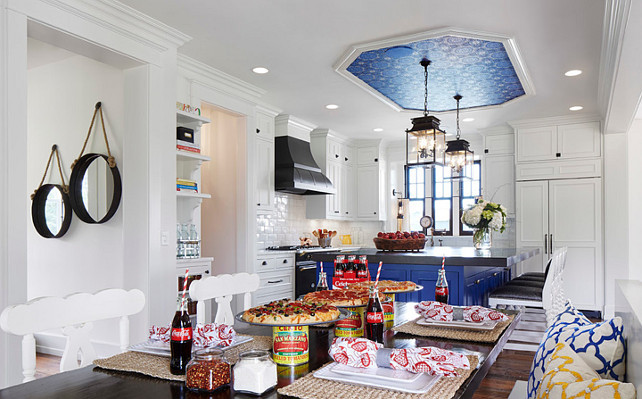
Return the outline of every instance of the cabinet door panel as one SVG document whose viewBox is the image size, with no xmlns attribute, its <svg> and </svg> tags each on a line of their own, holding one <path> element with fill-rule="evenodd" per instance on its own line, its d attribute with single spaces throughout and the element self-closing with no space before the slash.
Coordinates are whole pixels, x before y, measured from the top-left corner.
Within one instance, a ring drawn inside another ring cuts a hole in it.
<svg viewBox="0 0 642 399">
<path fill-rule="evenodd" d="M 510 215 L 515 213 L 515 171 L 514 158 L 511 154 L 504 156 L 489 156 L 484 158 L 484 169 L 485 173 L 483 181 L 484 185 L 484 196 L 490 201 L 504 205 Z"/>
<path fill-rule="evenodd" d="M 486 136 L 484 139 L 484 144 L 485 154 L 490 156 L 506 154 L 514 154 L 514 134 L 508 134 L 506 135 L 502 135 Z"/>
<path fill-rule="evenodd" d="M 563 276 L 566 294 L 573 302 L 575 306 L 587 309 L 600 309 L 603 304 L 603 279 L 604 274 L 602 256 L 602 219 L 601 178 L 549 181 L 550 230 L 554 250 L 563 247 L 568 247 L 565 270 Z"/>
<path fill-rule="evenodd" d="M 540 272 L 544 270 L 544 265 L 549 256 L 545 252 L 545 239 L 548 235 L 549 228 L 548 221 L 549 217 L 548 194 L 548 181 L 533 181 L 531 182 L 516 182 L 516 216 L 517 246 L 520 248 L 540 248 L 542 256 L 538 256 L 523 262 L 522 268 L 519 272 L 535 271 Z"/>
<path fill-rule="evenodd" d="M 347 165 L 341 165 L 341 190 L 340 194 L 341 202 L 341 214 L 343 218 L 350 219 L 355 218 L 356 197 L 355 199 L 356 179 L 354 171 L 354 167 Z"/>
<path fill-rule="evenodd" d="M 377 164 L 376 166 L 359 167 L 357 174 L 357 184 L 356 188 L 357 202 L 357 214 L 359 218 L 366 219 L 379 220 L 379 168 Z"/>
<path fill-rule="evenodd" d="M 562 159 L 569 158 L 599 157 L 601 152 L 600 126 L 599 122 L 588 122 L 586 123 L 580 123 L 558 126 L 557 147 L 557 151 Z"/>
<path fill-rule="evenodd" d="M 256 143 L 257 158 L 255 174 L 256 180 L 255 184 L 256 190 L 256 202 L 258 210 L 268 210 L 273 209 L 274 203 L 274 143 L 268 140 L 258 139 Z"/>
<path fill-rule="evenodd" d="M 357 149 L 357 153 L 358 165 L 365 165 L 363 166 L 376 165 L 378 162 L 378 156 L 379 152 L 378 147 L 361 147 Z"/>
<path fill-rule="evenodd" d="M 557 140 L 556 136 L 557 132 L 556 126 L 545 126 L 547 127 L 527 128 L 518 129 L 517 144 L 517 158 L 518 162 L 529 161 L 546 160 L 555 159 Z"/>
</svg>

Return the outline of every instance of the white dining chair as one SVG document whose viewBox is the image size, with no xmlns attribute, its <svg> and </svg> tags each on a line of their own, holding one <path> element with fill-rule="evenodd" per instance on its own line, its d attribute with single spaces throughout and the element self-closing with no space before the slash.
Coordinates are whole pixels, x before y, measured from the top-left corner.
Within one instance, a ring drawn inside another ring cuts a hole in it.
<svg viewBox="0 0 642 399">
<path fill-rule="evenodd" d="M 77 293 L 64 297 L 43 297 L 34 299 L 26 303 L 10 306 L 4 309 L 0 315 L 0 328 L 6 332 L 22 336 L 22 362 L 23 382 L 27 382 L 35 379 L 36 359 L 36 342 L 33 333 L 60 328 L 67 339 L 66 345 L 60 363 L 60 372 L 71 370 L 91 364 L 96 357 L 89 335 L 95 321 L 120 317 L 120 349 L 124 352 L 129 346 L 129 316 L 140 312 L 145 304 L 145 297 L 142 291 L 135 289 L 128 291 L 116 288 L 103 290 L 93 294 L 87 293 Z"/>
<path fill-rule="evenodd" d="M 203 279 L 193 281 L 190 285 L 189 294 L 192 301 L 198 301 L 197 306 L 197 323 L 202 324 L 206 323 L 205 305 L 205 301 L 214 299 L 217 304 L 217 309 L 214 322 L 221 324 L 234 325 L 234 316 L 231 307 L 231 301 L 234 295 L 240 294 L 244 294 L 244 299 L 243 310 L 248 310 L 251 306 L 251 293 L 259 289 L 260 283 L 259 274 L 238 273 L 236 274 L 226 274 L 207 277 Z"/>
</svg>

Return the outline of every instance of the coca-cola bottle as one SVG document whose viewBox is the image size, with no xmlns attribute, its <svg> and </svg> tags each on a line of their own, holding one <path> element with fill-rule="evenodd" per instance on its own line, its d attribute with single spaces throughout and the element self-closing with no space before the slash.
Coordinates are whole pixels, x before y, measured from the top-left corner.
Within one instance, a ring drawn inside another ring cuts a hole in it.
<svg viewBox="0 0 642 399">
<path fill-rule="evenodd" d="M 344 265 L 345 255 L 337 255 L 335 261 L 335 266 L 334 277 L 339 278 L 343 278 L 344 274 Z"/>
<path fill-rule="evenodd" d="M 379 299 L 378 289 L 373 286 L 370 289 L 370 294 L 368 304 L 366 309 L 365 336 L 368 339 L 383 344 L 384 320 L 384 315 L 383 308 Z"/>
<path fill-rule="evenodd" d="M 357 271 L 357 278 L 362 279 L 367 279 L 368 277 L 368 263 L 366 255 L 360 255 L 359 258 L 359 267 Z"/>
<path fill-rule="evenodd" d="M 192 345 L 193 341 L 193 331 L 187 308 L 187 298 L 179 294 L 178 301 L 179 304 L 171 325 L 171 337 L 170 346 L 171 352 L 170 369 L 171 373 L 176 375 L 185 374 L 187 364 L 191 358 Z"/>
<path fill-rule="evenodd" d="M 316 291 L 321 291 L 330 289 L 328 287 L 326 272 L 319 272 L 319 280 L 316 286 Z"/>
<path fill-rule="evenodd" d="M 356 274 L 355 275 L 354 263 L 356 259 L 356 255 L 348 255 L 347 258 L 346 267 L 344 273 L 345 277 L 348 278 L 355 278 Z"/>
<path fill-rule="evenodd" d="M 448 285 L 444 268 L 443 267 L 438 271 L 438 276 L 436 284 L 435 293 L 435 301 L 443 303 L 448 305 L 449 297 L 449 292 Z"/>
</svg>

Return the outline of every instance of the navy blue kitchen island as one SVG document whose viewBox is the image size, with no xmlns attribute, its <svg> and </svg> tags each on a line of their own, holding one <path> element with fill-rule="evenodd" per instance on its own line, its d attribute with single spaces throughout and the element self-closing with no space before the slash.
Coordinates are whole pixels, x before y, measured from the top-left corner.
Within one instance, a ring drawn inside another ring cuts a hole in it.
<svg viewBox="0 0 642 399">
<path fill-rule="evenodd" d="M 369 263 L 369 270 L 373 280 L 376 275 L 379 262 L 383 262 L 380 280 L 412 281 L 425 287 L 421 291 L 405 294 L 398 294 L 396 300 L 404 302 L 415 302 L 434 299 L 434 294 L 438 271 L 441 267 L 442 256 L 446 256 L 445 267 L 450 294 L 449 302 L 453 305 L 479 305 L 486 306 L 488 294 L 511 279 L 517 264 L 539 253 L 539 249 L 524 249 L 495 248 L 478 252 L 471 247 L 431 247 L 417 252 L 392 252 L 382 251 L 372 248 L 362 248 L 357 250 L 321 252 L 310 252 L 306 254 L 306 259 L 317 261 L 317 282 L 320 269 L 320 262 L 324 262 L 324 270 L 328 276 L 330 286 L 334 271 L 333 264 L 336 255 L 366 255 Z"/>
</svg>

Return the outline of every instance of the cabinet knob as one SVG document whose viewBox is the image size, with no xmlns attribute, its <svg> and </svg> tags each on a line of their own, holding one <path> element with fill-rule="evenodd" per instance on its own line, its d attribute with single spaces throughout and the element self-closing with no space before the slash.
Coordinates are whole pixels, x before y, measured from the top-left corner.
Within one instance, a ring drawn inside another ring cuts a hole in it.
<svg viewBox="0 0 642 399">
<path fill-rule="evenodd" d="M 556 153 L 556 157 L 559 157 L 557 158 L 561 157 L 561 153 L 557 152 L 559 153 Z"/>
<path fill-rule="evenodd" d="M 377 213 L 375 210 L 374 214 L 376 215 Z"/>
<path fill-rule="evenodd" d="M 210 274 L 210 272 L 211 271 L 207 270 L 203 273 L 208 274 Z"/>
<path fill-rule="evenodd" d="M 263 261 L 262 264 L 262 266 L 266 266 L 267 265 L 267 261 Z"/>
<path fill-rule="evenodd" d="M 257 206 L 260 206 L 262 204 L 258 203 L 257 202 Z"/>
<path fill-rule="evenodd" d="M 288 262 L 287 258 L 286 260 L 285 258 L 283 261 L 284 264 L 287 264 Z"/>
<path fill-rule="evenodd" d="M 488 149 L 484 149 L 484 153 L 487 153 L 485 154 L 489 153 L 489 150 Z"/>
<path fill-rule="evenodd" d="M 335 158 L 339 158 L 339 155 L 337 154 L 335 154 Z"/>
<path fill-rule="evenodd" d="M 349 214 L 349 212 L 347 211 L 344 213 Z"/>
<path fill-rule="evenodd" d="M 481 281 L 480 280 L 476 280 L 475 283 L 476 284 L 480 284 Z"/>
<path fill-rule="evenodd" d="M 374 158 L 374 162 L 378 162 L 378 158 Z"/>
<path fill-rule="evenodd" d="M 260 129 L 258 127 L 256 130 L 257 135 L 258 134 L 260 133 Z"/>
<path fill-rule="evenodd" d="M 348 158 L 346 156 L 345 159 L 346 163 L 348 160 Z"/>
<path fill-rule="evenodd" d="M 496 271 L 493 275 L 493 277 L 497 276 L 498 274 Z"/>
</svg>

